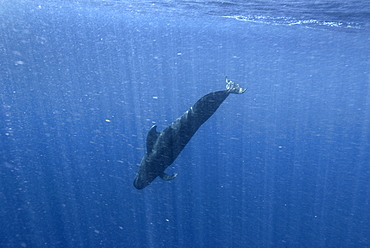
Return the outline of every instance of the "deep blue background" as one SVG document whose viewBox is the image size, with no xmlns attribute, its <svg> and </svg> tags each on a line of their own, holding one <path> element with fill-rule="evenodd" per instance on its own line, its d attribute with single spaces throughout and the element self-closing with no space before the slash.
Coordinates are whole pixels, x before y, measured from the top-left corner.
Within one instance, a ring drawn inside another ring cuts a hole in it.
<svg viewBox="0 0 370 248">
<path fill-rule="evenodd" d="M 30 3 L 13 6 L 4 1 L 1 14 L 0 35 L 0 87 L 0 247 L 370 247 L 370 69 L 369 32 L 365 30 L 350 30 L 245 22 L 219 16 L 161 15 L 149 12 L 137 13 L 114 11 L 105 7 L 41 5 Z M 145 150 L 145 137 L 151 125 L 156 124 L 161 131 L 206 93 L 223 89 L 225 75 L 248 89 L 244 95 L 231 95 L 209 121 L 204 124 L 168 171 L 180 173 L 175 180 L 168 182 L 157 179 L 148 187 L 139 192 L 131 185 Z"/>
</svg>

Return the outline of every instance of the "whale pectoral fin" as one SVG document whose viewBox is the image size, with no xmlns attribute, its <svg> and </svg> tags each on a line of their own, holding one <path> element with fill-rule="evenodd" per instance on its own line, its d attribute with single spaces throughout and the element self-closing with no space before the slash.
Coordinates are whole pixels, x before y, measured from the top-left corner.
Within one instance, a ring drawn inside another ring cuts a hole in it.
<svg viewBox="0 0 370 248">
<path fill-rule="evenodd" d="M 148 133 L 146 141 L 147 151 L 147 152 L 151 152 L 155 143 L 158 138 L 160 134 L 160 133 L 157 132 L 156 129 L 157 126 L 155 125 L 153 126 L 152 126 Z"/>
<path fill-rule="evenodd" d="M 162 180 L 167 181 L 173 180 L 176 176 L 177 178 L 178 173 L 176 173 L 173 175 L 169 175 L 164 172 L 163 172 L 159 175 Z"/>
</svg>

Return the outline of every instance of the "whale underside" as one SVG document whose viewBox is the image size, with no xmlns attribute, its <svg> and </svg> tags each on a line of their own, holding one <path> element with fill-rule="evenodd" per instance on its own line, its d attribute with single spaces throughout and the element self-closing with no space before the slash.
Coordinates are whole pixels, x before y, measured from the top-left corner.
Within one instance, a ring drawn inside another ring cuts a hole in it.
<svg viewBox="0 0 370 248">
<path fill-rule="evenodd" d="M 138 189 L 142 189 L 146 187 L 158 176 L 167 181 L 174 179 L 178 174 L 169 175 L 164 172 L 166 168 L 172 164 L 202 124 L 209 119 L 228 96 L 230 93 L 241 94 L 247 91 L 237 84 L 233 82 L 226 77 L 226 90 L 218 91 L 209 93 L 201 98 L 191 107 L 187 111 L 161 132 L 157 132 L 156 125 L 152 126 L 148 133 L 146 141 L 146 153 L 142 159 L 139 169 L 134 180 L 134 187 Z"/>
</svg>

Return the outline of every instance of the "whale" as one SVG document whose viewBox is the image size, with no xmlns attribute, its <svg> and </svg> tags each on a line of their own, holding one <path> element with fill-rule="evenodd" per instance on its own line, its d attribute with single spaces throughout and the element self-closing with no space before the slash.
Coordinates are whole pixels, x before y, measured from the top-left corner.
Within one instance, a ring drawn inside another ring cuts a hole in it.
<svg viewBox="0 0 370 248">
<path fill-rule="evenodd" d="M 158 133 L 156 125 L 152 126 L 148 132 L 146 140 L 146 152 L 142 159 L 135 178 L 133 184 L 136 189 L 140 190 L 146 187 L 158 177 L 165 181 L 173 180 L 178 174 L 169 175 L 164 172 L 175 160 L 202 124 L 208 120 L 216 111 L 219 107 L 230 94 L 243 94 L 246 90 L 226 77 L 226 89 L 224 90 L 208 93 L 202 97 L 182 115 L 162 131 Z"/>
</svg>

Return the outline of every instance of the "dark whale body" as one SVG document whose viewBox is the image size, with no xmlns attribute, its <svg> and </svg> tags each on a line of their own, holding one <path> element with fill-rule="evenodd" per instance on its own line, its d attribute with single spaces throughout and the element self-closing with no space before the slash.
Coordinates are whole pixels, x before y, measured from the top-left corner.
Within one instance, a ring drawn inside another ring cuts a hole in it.
<svg viewBox="0 0 370 248">
<path fill-rule="evenodd" d="M 142 160 L 137 174 L 134 181 L 135 188 L 142 189 L 149 185 L 158 175 L 164 180 L 167 181 L 174 179 L 178 174 L 168 175 L 164 172 L 167 167 L 171 165 L 195 133 L 204 122 L 211 117 L 221 104 L 228 97 L 230 93 L 241 94 L 247 91 L 226 78 L 226 90 L 213 92 L 206 95 L 201 98 L 188 110 L 160 133 L 156 131 L 156 125 L 152 126 L 147 135 L 146 144 L 147 151 Z"/>
</svg>

